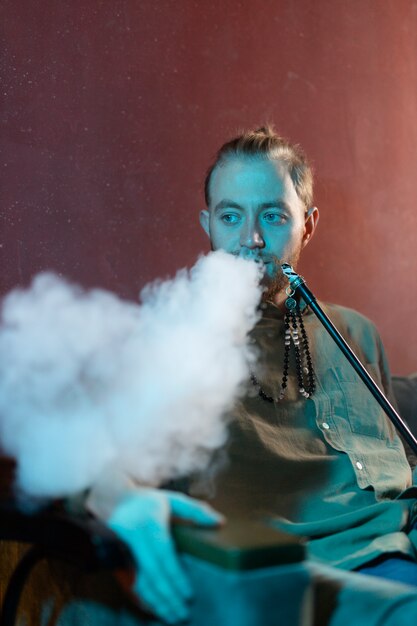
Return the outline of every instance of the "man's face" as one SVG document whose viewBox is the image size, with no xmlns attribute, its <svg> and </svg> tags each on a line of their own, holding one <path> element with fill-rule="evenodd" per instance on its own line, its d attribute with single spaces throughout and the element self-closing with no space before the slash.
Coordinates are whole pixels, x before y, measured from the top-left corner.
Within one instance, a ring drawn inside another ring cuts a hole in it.
<svg viewBox="0 0 417 626">
<path fill-rule="evenodd" d="M 302 249 L 312 235 L 317 219 L 317 210 L 313 208 L 306 220 L 306 209 L 297 194 L 286 165 L 281 161 L 262 158 L 245 158 L 233 157 L 214 170 L 211 180 L 210 191 L 211 204 L 208 211 L 201 211 L 201 223 L 210 238 L 212 250 L 222 249 L 230 253 L 263 262 L 265 267 L 264 282 L 271 296 L 280 291 L 287 284 L 280 269 L 280 264 L 285 261 L 295 267 Z M 313 224 L 310 216 L 314 211 Z"/>
</svg>

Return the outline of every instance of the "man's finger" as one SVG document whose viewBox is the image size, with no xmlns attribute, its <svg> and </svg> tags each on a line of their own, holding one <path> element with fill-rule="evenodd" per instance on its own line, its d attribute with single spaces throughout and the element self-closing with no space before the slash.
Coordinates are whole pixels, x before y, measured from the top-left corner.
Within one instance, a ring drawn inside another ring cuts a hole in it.
<svg viewBox="0 0 417 626">
<path fill-rule="evenodd" d="M 187 605 L 172 585 L 172 581 L 159 569 L 155 572 L 145 564 L 145 568 L 139 573 L 134 586 L 134 591 L 138 596 L 141 601 L 143 601 L 158 615 L 162 613 L 166 616 L 171 616 L 173 621 L 179 621 L 185 619 L 188 614 L 188 609 Z"/>
<path fill-rule="evenodd" d="M 138 565 L 138 580 L 148 581 L 146 588 L 153 590 L 153 594 L 157 594 L 161 603 L 165 606 L 171 608 L 176 614 L 183 613 L 186 609 L 185 601 L 190 599 L 192 595 L 192 590 L 182 570 L 176 555 L 174 544 L 170 536 L 168 528 L 152 520 L 137 530 L 123 529 L 120 534 L 130 547 Z"/>
<path fill-rule="evenodd" d="M 153 573 L 158 573 L 168 579 L 173 590 L 184 599 L 189 600 L 192 596 L 192 590 L 184 573 L 180 564 L 176 551 L 174 542 L 172 538 L 168 527 L 151 520 L 135 533 L 131 537 L 129 543 L 133 550 L 140 567 L 149 571 L 152 567 Z"/>
<path fill-rule="evenodd" d="M 183 571 L 176 551 L 175 544 L 169 532 L 164 529 L 161 533 L 160 540 L 153 544 L 153 549 L 155 553 L 155 558 L 158 562 L 162 572 L 165 574 L 182 598 L 189 601 L 193 595 L 191 587 Z"/>
</svg>

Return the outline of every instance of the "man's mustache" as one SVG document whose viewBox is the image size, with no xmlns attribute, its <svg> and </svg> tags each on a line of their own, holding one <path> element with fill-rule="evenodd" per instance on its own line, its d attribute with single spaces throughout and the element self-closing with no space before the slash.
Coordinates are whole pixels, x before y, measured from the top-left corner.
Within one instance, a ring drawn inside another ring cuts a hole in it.
<svg viewBox="0 0 417 626">
<path fill-rule="evenodd" d="M 282 261 L 273 255 L 269 255 L 261 254 L 250 251 L 239 250 L 237 251 L 233 251 L 232 254 L 238 257 L 243 258 L 249 260 L 253 260 L 256 262 L 270 263 L 271 261 L 277 265 L 281 265 Z"/>
<path fill-rule="evenodd" d="M 246 260 L 251 260 L 257 263 L 268 264 L 273 264 L 276 270 L 282 271 L 282 265 L 285 261 L 273 255 L 265 255 L 256 253 L 252 253 L 240 250 L 232 252 L 232 254 L 238 257 L 243 258 Z"/>
</svg>

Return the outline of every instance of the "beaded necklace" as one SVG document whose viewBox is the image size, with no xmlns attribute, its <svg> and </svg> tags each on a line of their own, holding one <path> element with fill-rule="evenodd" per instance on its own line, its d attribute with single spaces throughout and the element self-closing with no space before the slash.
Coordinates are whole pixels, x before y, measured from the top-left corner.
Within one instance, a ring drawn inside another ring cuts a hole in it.
<svg viewBox="0 0 417 626">
<path fill-rule="evenodd" d="M 308 339 L 302 317 L 302 313 L 299 303 L 291 296 L 295 293 L 287 291 L 286 312 L 284 320 L 285 333 L 283 373 L 280 392 L 277 398 L 267 394 L 259 381 L 253 373 L 251 373 L 251 381 L 258 391 L 258 395 L 265 401 L 271 403 L 277 403 L 284 399 L 286 391 L 288 378 L 289 360 L 291 344 L 293 345 L 296 364 L 296 370 L 299 393 L 306 399 L 312 396 L 315 390 L 315 379 L 313 366 L 310 352 Z"/>
</svg>

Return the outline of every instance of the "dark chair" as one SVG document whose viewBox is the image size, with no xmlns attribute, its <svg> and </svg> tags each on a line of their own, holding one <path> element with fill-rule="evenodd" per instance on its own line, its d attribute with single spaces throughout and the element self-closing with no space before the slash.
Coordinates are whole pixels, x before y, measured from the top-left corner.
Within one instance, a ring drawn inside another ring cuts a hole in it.
<svg viewBox="0 0 417 626">
<path fill-rule="evenodd" d="M 20 598 L 25 584 L 33 569 L 41 560 L 51 557 L 72 564 L 82 571 L 95 572 L 106 570 L 113 572 L 123 571 L 127 577 L 134 571 L 134 562 L 128 547 L 109 529 L 102 523 L 88 516 L 78 517 L 67 514 L 57 506 L 35 514 L 26 514 L 18 510 L 13 502 L 9 500 L 0 505 L 0 537 L 2 541 L 23 543 L 29 546 L 14 569 L 4 592 L 0 620 L 0 626 L 14 626 Z"/>
<path fill-rule="evenodd" d="M 417 435 L 417 372 L 408 376 L 393 376 L 392 381 L 394 394 L 398 405 L 398 409 L 400 414 L 404 419 L 414 434 Z"/>
</svg>

